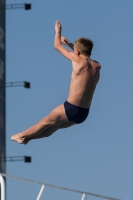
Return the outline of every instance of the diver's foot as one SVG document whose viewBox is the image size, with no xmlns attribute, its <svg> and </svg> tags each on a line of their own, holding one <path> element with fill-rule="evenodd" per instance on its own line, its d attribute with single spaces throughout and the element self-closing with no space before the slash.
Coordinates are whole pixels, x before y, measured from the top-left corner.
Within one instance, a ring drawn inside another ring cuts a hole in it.
<svg viewBox="0 0 133 200">
<path fill-rule="evenodd" d="M 24 140 L 23 144 L 25 144 L 25 145 L 31 140 L 28 138 Z"/>
<path fill-rule="evenodd" d="M 28 142 L 26 142 L 26 138 L 21 136 L 19 132 L 18 134 L 14 134 L 11 138 L 12 141 L 16 141 L 21 144 L 25 144 L 25 141 L 27 145 Z"/>
</svg>

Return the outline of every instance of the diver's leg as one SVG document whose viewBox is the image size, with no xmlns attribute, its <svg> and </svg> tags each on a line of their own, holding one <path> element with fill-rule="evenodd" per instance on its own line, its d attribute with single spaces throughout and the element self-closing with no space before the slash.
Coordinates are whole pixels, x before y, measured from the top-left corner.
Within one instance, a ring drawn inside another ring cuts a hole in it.
<svg viewBox="0 0 133 200">
<path fill-rule="evenodd" d="M 57 107 L 53 110 L 52 110 L 50 114 L 42 119 L 42 120 L 33 126 L 24 131 L 14 135 L 11 138 L 11 140 L 19 142 L 19 143 L 23 143 L 23 141 L 27 138 L 41 134 L 43 132 L 47 129 L 51 127 L 59 125 L 65 122 L 69 122 L 68 121 L 65 111 L 64 106 L 64 104 L 61 104 L 61 105 Z"/>
<path fill-rule="evenodd" d="M 31 140 L 36 139 L 38 139 L 51 136 L 53 133 L 60 129 L 67 128 L 75 124 L 74 122 L 66 122 L 64 123 L 63 123 L 59 125 L 51 127 L 42 132 L 41 134 L 30 137 L 25 139 L 23 143 L 26 144 Z"/>
</svg>

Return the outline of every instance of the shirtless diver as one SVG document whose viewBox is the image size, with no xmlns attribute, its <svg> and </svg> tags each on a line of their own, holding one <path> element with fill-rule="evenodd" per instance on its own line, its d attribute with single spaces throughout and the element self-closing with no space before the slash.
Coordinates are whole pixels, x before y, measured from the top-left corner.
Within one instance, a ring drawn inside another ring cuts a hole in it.
<svg viewBox="0 0 133 200">
<path fill-rule="evenodd" d="M 60 21 L 57 20 L 55 24 L 55 31 L 54 48 L 58 51 L 64 56 L 68 59 L 72 61 L 72 71 L 70 87 L 69 94 L 67 100 L 62 104 L 57 107 L 51 111 L 49 115 L 40 120 L 38 123 L 24 131 L 14 135 L 11 138 L 11 140 L 16 141 L 21 144 L 26 144 L 33 139 L 37 139 L 50 136 L 59 129 L 66 128 L 76 124 L 79 124 L 85 121 L 89 113 L 89 111 L 96 86 L 99 80 L 100 74 L 101 64 L 96 61 L 91 60 L 90 57 L 93 46 L 93 41 L 88 38 L 80 38 L 75 41 L 74 46 L 66 37 L 61 37 L 61 33 L 62 27 Z M 71 48 L 73 52 L 70 51 L 62 45 L 63 44 Z"/>
</svg>

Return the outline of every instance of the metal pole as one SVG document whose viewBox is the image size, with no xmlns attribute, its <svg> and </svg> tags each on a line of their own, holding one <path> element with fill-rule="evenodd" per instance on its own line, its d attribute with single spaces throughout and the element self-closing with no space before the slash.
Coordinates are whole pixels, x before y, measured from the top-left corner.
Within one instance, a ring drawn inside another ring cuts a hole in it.
<svg viewBox="0 0 133 200">
<path fill-rule="evenodd" d="M 38 196 L 36 200 L 40 200 L 40 198 L 42 194 L 45 187 L 45 185 L 42 185 L 41 189 Z"/>
<path fill-rule="evenodd" d="M 83 194 L 82 199 L 80 200 L 85 200 L 86 194 Z"/>
<path fill-rule="evenodd" d="M 5 182 L 3 177 L 1 176 L 3 175 L 0 175 L 0 179 L 1 191 L 1 200 L 5 200 Z"/>
</svg>

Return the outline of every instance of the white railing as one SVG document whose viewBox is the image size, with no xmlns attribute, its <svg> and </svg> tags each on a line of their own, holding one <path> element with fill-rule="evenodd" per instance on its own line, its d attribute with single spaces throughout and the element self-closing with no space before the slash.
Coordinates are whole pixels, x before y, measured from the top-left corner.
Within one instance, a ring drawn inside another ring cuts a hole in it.
<svg viewBox="0 0 133 200">
<path fill-rule="evenodd" d="M 5 183 L 4 179 L 2 175 L 0 175 L 0 179 L 1 191 L 1 200 L 5 200 Z"/>
<path fill-rule="evenodd" d="M 104 199 L 109 200 L 121 200 L 119 199 L 118 199 L 110 197 L 105 196 L 92 193 L 88 192 L 81 191 L 67 188 L 63 187 L 57 186 L 50 184 L 40 182 L 26 179 L 18 177 L 5 174 L 1 173 L 0 174 L 0 178 L 1 194 L 1 200 L 5 200 L 5 182 L 3 177 L 10 178 L 23 181 L 32 183 L 36 184 L 41 185 L 41 188 L 37 197 L 36 200 L 40 200 L 41 197 L 45 187 L 49 187 L 58 189 L 67 191 L 72 192 L 78 193 L 82 195 L 82 196 L 81 200 L 86 200 L 84 199 L 88 196 L 91 196 Z"/>
</svg>

